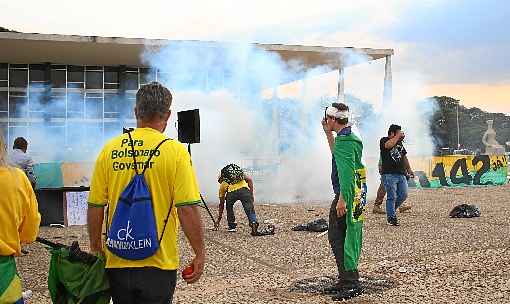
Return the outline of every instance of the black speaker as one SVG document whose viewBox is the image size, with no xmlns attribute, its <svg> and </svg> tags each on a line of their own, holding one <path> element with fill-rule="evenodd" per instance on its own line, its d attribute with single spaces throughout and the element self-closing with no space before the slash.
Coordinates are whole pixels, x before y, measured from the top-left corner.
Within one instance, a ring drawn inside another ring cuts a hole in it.
<svg viewBox="0 0 510 304">
<path fill-rule="evenodd" d="M 178 112 L 178 140 L 183 143 L 200 143 L 200 118 L 198 109 L 193 109 L 195 110 L 190 110 Z"/>
</svg>

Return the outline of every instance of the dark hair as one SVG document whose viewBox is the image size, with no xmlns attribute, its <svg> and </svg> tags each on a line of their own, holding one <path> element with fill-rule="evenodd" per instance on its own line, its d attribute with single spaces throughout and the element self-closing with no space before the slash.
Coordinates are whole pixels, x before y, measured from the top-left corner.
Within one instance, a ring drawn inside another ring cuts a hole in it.
<svg viewBox="0 0 510 304">
<path fill-rule="evenodd" d="M 392 135 L 390 134 L 395 133 L 398 131 L 402 129 L 401 126 L 394 124 L 390 125 L 390 126 L 388 130 L 388 135 Z"/>
<path fill-rule="evenodd" d="M 22 137 L 17 137 L 14 141 L 13 145 L 13 149 L 15 149 L 26 150 L 28 146 L 28 143 L 26 139 Z"/>
<path fill-rule="evenodd" d="M 340 111 L 349 111 L 349 107 L 346 104 L 342 103 L 332 103 L 332 107 L 334 107 Z M 339 123 L 343 125 L 347 125 L 348 121 L 348 118 L 344 118 L 340 119 L 339 118 L 335 118 L 335 120 Z"/>
<path fill-rule="evenodd" d="M 160 83 L 156 82 L 151 82 L 140 87 L 136 95 L 136 103 L 135 110 L 136 118 L 147 121 L 151 120 L 157 116 L 161 117 L 170 110 L 170 108 L 172 101 L 172 95 L 168 89 Z"/>
</svg>

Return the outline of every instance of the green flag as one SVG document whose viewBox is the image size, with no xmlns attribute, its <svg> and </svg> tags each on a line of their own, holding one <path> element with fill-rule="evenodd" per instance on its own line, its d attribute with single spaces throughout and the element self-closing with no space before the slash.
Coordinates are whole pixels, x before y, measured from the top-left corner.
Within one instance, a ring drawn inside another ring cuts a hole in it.
<svg viewBox="0 0 510 304">
<path fill-rule="evenodd" d="M 74 249 L 68 247 L 50 248 L 51 258 L 48 279 L 48 286 L 53 303 L 58 304 L 106 304 L 110 303 L 109 284 L 105 272 L 105 257 L 99 257 L 93 261 L 82 261 L 70 252 Z"/>
<path fill-rule="evenodd" d="M 0 256 L 0 304 L 18 304 L 23 303 L 21 282 L 20 278 L 17 273 L 16 267 L 15 260 L 13 256 Z"/>
</svg>

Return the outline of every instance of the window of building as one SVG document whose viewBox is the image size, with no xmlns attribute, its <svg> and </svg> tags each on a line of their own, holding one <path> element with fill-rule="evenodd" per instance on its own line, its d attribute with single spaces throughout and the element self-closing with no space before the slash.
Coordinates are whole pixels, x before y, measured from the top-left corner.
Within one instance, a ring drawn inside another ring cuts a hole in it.
<svg viewBox="0 0 510 304">
<path fill-rule="evenodd" d="M 8 65 L 6 64 L 0 64 L 0 88 L 9 86 L 8 85 Z"/>
<path fill-rule="evenodd" d="M 7 80 L 8 78 L 8 64 L 2 63 L 0 63 L 0 80 Z"/>
<path fill-rule="evenodd" d="M 56 70 L 52 69 L 50 73 L 51 82 L 52 88 L 65 88 L 66 86 L 66 70 Z"/>
<path fill-rule="evenodd" d="M 133 71 L 128 71 L 126 72 L 125 73 L 125 89 L 128 90 L 138 90 L 138 73 Z"/>
<path fill-rule="evenodd" d="M 67 82 L 68 88 L 84 88 L 84 76 L 85 78 L 84 71 L 84 67 L 80 66 L 68 66 L 67 69 Z"/>
<path fill-rule="evenodd" d="M 46 69 L 47 71 L 47 66 L 42 64 L 31 64 L 29 68 L 29 78 L 30 82 L 45 82 L 49 79 L 47 79 Z"/>
<path fill-rule="evenodd" d="M 86 98 L 85 101 L 85 118 L 92 119 L 102 119 L 103 117 L 103 102 L 102 98 Z"/>
<path fill-rule="evenodd" d="M 119 69 L 115 67 L 104 67 L 104 89 L 118 89 L 119 87 Z"/>
<path fill-rule="evenodd" d="M 6 91 L 0 91 L 0 111 L 8 111 L 8 92 Z"/>
<path fill-rule="evenodd" d="M 87 68 L 86 75 L 85 80 L 86 80 L 85 84 L 85 88 L 88 89 L 102 89 L 103 87 L 103 71 L 101 70 L 97 70 L 97 67 L 92 68 L 90 71 L 88 66 Z"/>
<path fill-rule="evenodd" d="M 140 85 L 143 85 L 151 82 L 156 81 L 156 71 L 152 69 L 142 68 L 140 68 Z"/>
<path fill-rule="evenodd" d="M 84 109 L 84 95 L 85 94 L 72 92 L 67 94 L 67 107 L 68 117 L 75 118 L 81 118 L 83 117 Z"/>
<path fill-rule="evenodd" d="M 119 95 L 110 93 L 105 93 L 104 96 L 104 111 L 107 112 L 118 112 L 119 110 L 120 103 L 121 99 L 120 99 Z"/>
<path fill-rule="evenodd" d="M 9 86 L 12 87 L 26 88 L 28 85 L 28 70 L 26 69 L 10 69 L 9 74 L 10 72 L 9 79 Z"/>
<path fill-rule="evenodd" d="M 9 107 L 10 117 L 13 118 L 22 118 L 27 117 L 28 109 L 28 99 L 25 97 L 15 97 L 11 96 L 9 102 Z"/>
</svg>

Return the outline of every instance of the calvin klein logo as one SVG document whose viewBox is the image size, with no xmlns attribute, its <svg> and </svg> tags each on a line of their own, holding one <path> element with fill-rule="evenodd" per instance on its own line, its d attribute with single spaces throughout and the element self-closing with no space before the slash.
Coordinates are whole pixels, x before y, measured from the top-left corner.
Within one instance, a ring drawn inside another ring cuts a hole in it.
<svg viewBox="0 0 510 304">
<path fill-rule="evenodd" d="M 126 228 L 119 229 L 117 233 L 117 236 L 118 240 L 124 241 L 128 241 L 129 239 L 134 240 L 134 239 L 131 235 L 132 229 L 130 226 L 130 221 L 128 220 Z"/>
</svg>

